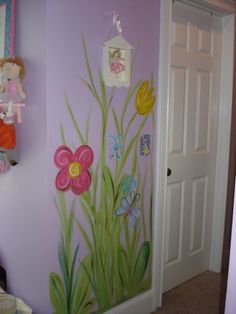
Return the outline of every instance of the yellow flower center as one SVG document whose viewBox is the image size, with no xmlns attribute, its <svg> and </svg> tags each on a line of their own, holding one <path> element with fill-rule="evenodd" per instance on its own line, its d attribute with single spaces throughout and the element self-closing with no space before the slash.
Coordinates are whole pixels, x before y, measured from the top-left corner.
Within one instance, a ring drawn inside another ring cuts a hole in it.
<svg viewBox="0 0 236 314">
<path fill-rule="evenodd" d="M 69 169 L 69 174 L 70 178 L 73 178 L 71 179 L 75 178 L 80 175 L 81 171 L 81 166 L 79 162 L 74 162 L 70 164 Z"/>
</svg>

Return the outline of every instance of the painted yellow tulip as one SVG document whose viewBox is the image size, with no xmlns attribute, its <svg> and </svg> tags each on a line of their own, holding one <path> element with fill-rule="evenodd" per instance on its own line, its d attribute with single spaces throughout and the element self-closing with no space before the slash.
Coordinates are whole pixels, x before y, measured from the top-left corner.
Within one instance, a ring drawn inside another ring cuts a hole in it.
<svg viewBox="0 0 236 314">
<path fill-rule="evenodd" d="M 138 114 L 144 115 L 150 112 L 152 109 L 153 108 L 156 96 L 153 95 L 154 88 L 153 87 L 149 88 L 149 81 L 147 80 L 142 83 L 137 92 L 135 102 L 135 107 Z"/>
</svg>

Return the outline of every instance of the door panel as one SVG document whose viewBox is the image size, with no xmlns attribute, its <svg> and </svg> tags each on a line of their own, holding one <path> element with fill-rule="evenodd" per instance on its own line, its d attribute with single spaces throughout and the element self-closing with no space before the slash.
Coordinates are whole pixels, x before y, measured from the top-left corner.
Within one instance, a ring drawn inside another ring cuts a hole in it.
<svg viewBox="0 0 236 314">
<path fill-rule="evenodd" d="M 184 182 L 176 182 L 176 183 L 168 185 L 167 192 L 167 201 L 166 216 L 166 220 L 168 227 L 165 231 L 169 230 L 166 234 L 165 259 L 165 264 L 167 265 L 174 262 L 179 261 L 181 257 L 181 243 L 182 233 L 181 235 L 183 216 L 183 206 Z M 177 219 L 178 223 L 175 223 Z"/>
<path fill-rule="evenodd" d="M 209 113 L 211 101 L 211 94 L 210 92 L 212 88 L 211 79 L 211 73 L 205 72 L 201 72 L 197 71 L 197 94 L 196 105 L 195 134 L 195 152 L 204 152 L 208 151 L 209 143 L 209 131 L 210 123 L 209 119 L 210 115 Z"/>
<path fill-rule="evenodd" d="M 169 149 L 169 155 L 173 156 L 185 153 L 186 140 L 185 136 L 187 131 L 185 130 L 186 126 L 185 120 L 186 114 L 186 99 L 187 101 L 186 92 L 187 91 L 186 84 L 188 81 L 188 69 L 181 67 L 174 67 L 174 65 L 171 69 L 171 84 L 172 88 L 171 97 L 172 101 L 170 103 L 170 134 L 168 143 Z M 179 99 L 179 107 L 174 106 L 174 99 L 175 97 Z"/>
<path fill-rule="evenodd" d="M 165 249 L 164 272 L 164 292 L 195 276 L 208 268 L 211 237 L 212 213 L 212 203 L 214 192 L 214 176 L 216 147 L 217 125 L 219 78 L 221 29 L 220 28 L 220 18 L 180 3 L 176 1 L 173 5 L 172 32 L 172 40 L 170 78 L 168 149 L 168 168 L 172 169 L 172 174 L 168 177 L 167 184 L 165 223 Z"/>
<path fill-rule="evenodd" d="M 207 178 L 205 177 L 201 177 L 203 178 L 199 178 L 193 179 L 193 188 L 192 199 L 191 226 L 190 249 L 190 254 L 192 254 L 196 253 L 201 250 L 203 250 L 204 242 L 204 235 L 205 215 L 206 207 L 207 185 Z"/>
</svg>

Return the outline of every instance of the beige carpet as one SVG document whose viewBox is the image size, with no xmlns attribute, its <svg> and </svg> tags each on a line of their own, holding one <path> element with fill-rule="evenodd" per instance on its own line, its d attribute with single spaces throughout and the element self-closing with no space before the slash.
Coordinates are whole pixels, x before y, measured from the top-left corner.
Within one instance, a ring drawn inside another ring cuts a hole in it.
<svg viewBox="0 0 236 314">
<path fill-rule="evenodd" d="M 176 288 L 167 292 L 163 296 L 163 306 L 156 311 L 155 314 L 199 314 L 219 314 L 219 303 L 220 287 L 221 275 L 217 273 L 207 271 L 200 275 L 187 282 Z"/>
</svg>

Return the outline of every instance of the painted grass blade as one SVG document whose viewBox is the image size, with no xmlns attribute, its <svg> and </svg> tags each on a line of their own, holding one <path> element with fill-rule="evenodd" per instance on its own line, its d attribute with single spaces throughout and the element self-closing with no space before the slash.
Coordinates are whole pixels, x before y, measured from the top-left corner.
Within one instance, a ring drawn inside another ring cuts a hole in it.
<svg viewBox="0 0 236 314">
<path fill-rule="evenodd" d="M 136 112 L 132 115 L 132 116 L 128 123 L 125 133 L 124 138 L 125 139 L 124 142 L 126 140 L 128 133 L 133 123 L 138 115 Z"/>
<path fill-rule="evenodd" d="M 109 104 L 107 100 L 107 96 L 106 87 L 103 77 L 100 67 L 98 71 L 99 77 L 99 83 L 101 91 L 101 98 L 99 99 L 102 99 L 102 103 L 104 107 L 107 107 Z"/>
<path fill-rule="evenodd" d="M 143 209 L 145 205 L 145 188 L 147 180 L 147 165 L 146 163 L 145 169 L 144 176 L 142 184 L 141 189 L 143 193 L 141 197 L 141 208 Z M 146 227 L 145 214 L 143 210 L 142 209 L 142 214 L 143 230 L 144 240 L 148 239 L 146 237 Z"/>
<path fill-rule="evenodd" d="M 94 97 L 98 104 L 102 112 L 104 110 L 102 104 L 102 103 L 97 93 L 98 92 L 94 92 L 93 88 L 90 83 L 85 80 L 86 79 L 80 78 L 81 82 L 84 84 Z"/>
<path fill-rule="evenodd" d="M 134 146 L 137 141 L 144 126 L 148 118 L 148 116 L 146 116 L 140 124 L 136 133 L 136 134 L 130 142 L 127 147 L 127 149 L 126 149 L 122 159 L 119 165 L 118 175 L 120 175 L 122 172 L 128 158 Z"/>
<path fill-rule="evenodd" d="M 112 108 L 112 112 L 115 126 L 117 134 L 120 135 L 121 133 L 121 132 L 118 119 L 116 111 L 115 112 L 114 108 Z"/>
<path fill-rule="evenodd" d="M 129 104 L 133 96 L 139 87 L 142 81 L 143 80 L 139 80 L 132 88 L 129 88 L 125 101 L 123 105 L 121 116 L 121 131 L 123 136 L 124 124 L 124 118 L 126 114 L 128 107 Z"/>
<path fill-rule="evenodd" d="M 49 278 L 49 291 L 50 299 L 56 314 L 67 314 L 66 302 L 66 298 L 64 289 L 63 284 L 61 278 L 58 274 L 54 273 L 50 273 Z"/>
<path fill-rule="evenodd" d="M 89 133 L 90 125 L 91 109 L 92 109 L 91 106 L 87 115 L 86 123 L 85 138 L 85 142 L 88 146 L 89 140 Z"/>
<path fill-rule="evenodd" d="M 88 51 L 86 42 L 82 34 L 81 38 L 82 36 L 82 42 L 83 46 L 84 56 L 87 72 L 90 80 L 90 82 L 94 91 L 96 91 L 95 85 L 94 83 L 93 74 L 90 64 L 88 55 Z"/>
<path fill-rule="evenodd" d="M 147 241 L 145 241 L 142 245 L 139 252 L 134 269 L 134 275 L 135 281 L 136 283 L 140 283 L 144 276 L 146 271 L 149 259 L 150 253 L 150 243 Z"/>
<path fill-rule="evenodd" d="M 103 175 L 103 179 L 105 187 L 105 189 L 107 192 L 107 197 L 111 198 L 110 199 L 110 209 L 113 209 L 114 203 L 115 194 L 113 181 L 112 174 L 109 168 L 105 165 L 102 170 Z"/>
<path fill-rule="evenodd" d="M 64 144 L 65 146 L 66 142 L 65 135 L 63 124 L 61 124 L 60 127 L 60 132 L 62 144 Z"/>
<path fill-rule="evenodd" d="M 88 249 L 90 252 L 90 254 L 92 254 L 94 249 L 92 244 L 87 234 L 87 233 L 80 222 L 78 218 L 77 221 L 78 228 L 86 244 Z"/>
<path fill-rule="evenodd" d="M 129 277 L 130 279 L 130 274 L 128 270 L 127 265 L 129 262 L 124 248 L 121 246 L 119 250 L 118 257 L 118 259 L 119 273 L 122 284 L 124 288 L 124 289 L 128 289 L 126 288 L 129 287 L 130 283 Z"/>
<path fill-rule="evenodd" d="M 81 132 L 76 119 L 73 112 L 72 108 L 68 99 L 67 95 L 65 93 L 65 102 L 69 113 L 73 123 L 75 129 L 81 142 L 81 144 L 85 144 L 85 140 Z"/>
<path fill-rule="evenodd" d="M 71 313 L 74 314 L 72 313 L 78 314 L 76 313 L 82 314 L 87 313 L 87 310 L 92 308 L 95 302 L 94 298 L 92 298 L 92 288 L 88 277 L 84 270 L 84 268 L 80 265 L 77 271 L 74 282 L 72 295 L 71 300 L 72 298 L 71 307 Z M 92 257 L 88 256 L 84 258 L 83 262 L 87 267 L 90 272 L 91 272 L 91 258 Z"/>
</svg>

